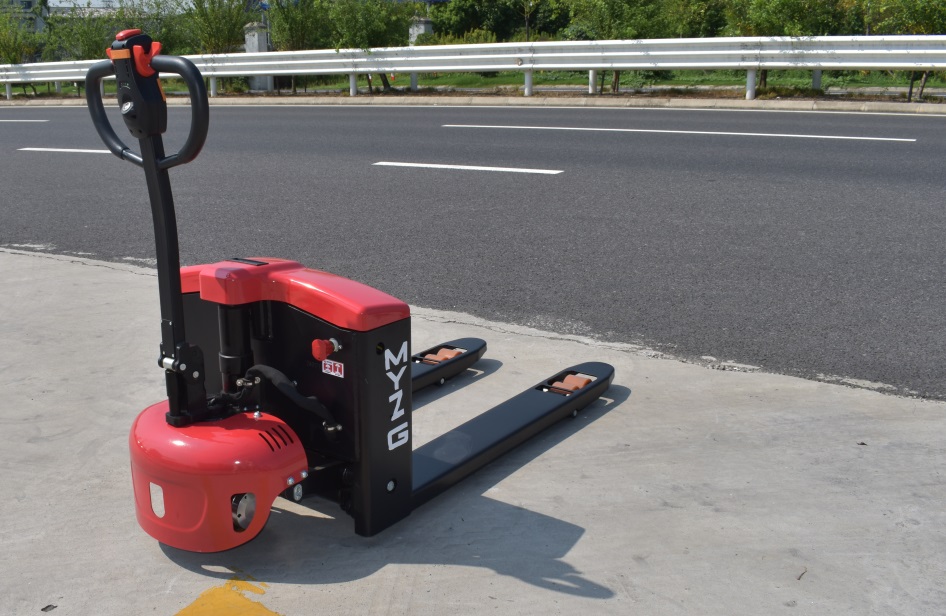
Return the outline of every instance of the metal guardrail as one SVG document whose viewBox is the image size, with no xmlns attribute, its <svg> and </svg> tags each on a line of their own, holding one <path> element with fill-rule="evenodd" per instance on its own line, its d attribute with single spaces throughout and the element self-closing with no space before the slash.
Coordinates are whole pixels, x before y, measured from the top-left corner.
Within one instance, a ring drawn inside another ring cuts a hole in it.
<svg viewBox="0 0 946 616">
<path fill-rule="evenodd" d="M 558 70 L 589 71 L 589 92 L 597 70 L 699 70 L 726 69 L 747 71 L 747 98 L 754 98 L 755 71 L 767 69 L 842 70 L 946 70 L 946 36 L 850 36 L 846 37 L 753 37 L 518 43 L 380 48 L 368 50 L 334 50 L 206 55 L 187 56 L 214 85 L 215 77 L 349 74 L 352 95 L 356 93 L 356 75 L 370 73 L 411 73 L 517 71 L 524 73 L 526 95 L 532 95 L 532 72 Z M 11 96 L 9 84 L 18 83 L 83 81 L 88 67 L 95 61 L 76 61 L 17 65 L 0 65 L 0 83 L 7 83 L 7 96 Z"/>
</svg>

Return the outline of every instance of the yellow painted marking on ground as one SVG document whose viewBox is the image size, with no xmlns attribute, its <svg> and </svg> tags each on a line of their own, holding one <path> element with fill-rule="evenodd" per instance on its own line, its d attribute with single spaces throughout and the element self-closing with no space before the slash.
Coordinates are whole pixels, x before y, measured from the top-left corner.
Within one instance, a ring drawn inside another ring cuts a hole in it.
<svg viewBox="0 0 946 616">
<path fill-rule="evenodd" d="M 205 591 L 191 604 L 179 612 L 176 616 L 282 616 L 275 612 L 270 610 L 262 604 L 247 597 L 245 593 L 264 595 L 267 584 L 261 583 L 253 583 L 237 577 L 228 580 L 225 584 L 213 587 Z"/>
</svg>

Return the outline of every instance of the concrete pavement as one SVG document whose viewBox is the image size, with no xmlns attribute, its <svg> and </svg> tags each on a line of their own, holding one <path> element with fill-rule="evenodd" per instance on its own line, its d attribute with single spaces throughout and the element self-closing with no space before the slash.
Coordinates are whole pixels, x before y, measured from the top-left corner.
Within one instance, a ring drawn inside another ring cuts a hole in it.
<svg viewBox="0 0 946 616">
<path fill-rule="evenodd" d="M 313 510 L 280 500 L 265 530 L 252 543 L 221 554 L 197 555 L 161 546 L 136 526 L 126 443 L 131 422 L 143 407 L 163 397 L 162 377 L 154 362 L 159 338 L 156 277 L 152 270 L 63 256 L 0 249 L 0 379 L 5 394 L 0 426 L 0 614 L 428 614 L 822 614 L 933 614 L 946 612 L 946 421 L 946 404 L 756 372 L 714 370 L 656 356 L 645 349 L 612 345 L 424 309 L 413 310 L 413 345 L 419 348 L 462 335 L 483 337 L 490 346 L 477 370 L 415 397 L 415 447 L 566 365 L 591 359 L 612 362 L 618 374 L 607 398 L 494 463 L 375 538 L 357 537 L 347 516 L 328 502 Z"/>
</svg>

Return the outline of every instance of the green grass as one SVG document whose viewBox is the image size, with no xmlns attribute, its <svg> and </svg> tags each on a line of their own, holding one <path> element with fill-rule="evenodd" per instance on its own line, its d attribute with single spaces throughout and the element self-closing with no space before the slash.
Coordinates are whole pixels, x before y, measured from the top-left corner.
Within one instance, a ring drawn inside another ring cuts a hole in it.
<svg viewBox="0 0 946 616">
<path fill-rule="evenodd" d="M 855 88 L 876 87 L 887 88 L 909 86 L 910 76 L 909 71 L 824 71 L 822 78 L 822 88 Z M 686 85 L 745 86 L 746 75 L 745 71 L 675 71 L 670 79 L 655 79 L 653 84 L 675 86 Z M 812 73 L 808 71 L 792 70 L 768 71 L 768 87 L 811 88 Z M 932 73 L 926 87 L 943 87 L 946 83 L 946 73 Z M 919 73 L 917 79 L 917 87 L 919 82 Z"/>
<path fill-rule="evenodd" d="M 744 87 L 746 82 L 746 71 L 622 71 L 621 76 L 621 90 L 640 89 L 655 86 L 682 88 L 698 86 L 721 87 Z M 423 87 L 451 87 L 461 89 L 486 89 L 524 86 L 524 76 L 517 72 L 500 72 L 496 73 L 445 73 L 423 74 L 419 75 L 419 85 Z M 911 73 L 904 71 L 893 72 L 883 71 L 825 71 L 822 77 L 822 88 L 855 88 L 874 87 L 885 88 L 908 87 Z M 786 88 L 800 90 L 800 94 L 811 96 L 818 93 L 811 90 L 812 76 L 811 71 L 768 71 L 767 83 L 769 88 L 782 88 L 782 94 L 787 93 Z M 586 87 L 588 83 L 588 73 L 584 71 L 568 72 L 539 71 L 534 74 L 533 85 L 554 85 Z M 939 72 L 931 75 L 926 87 L 946 87 L 946 73 Z M 612 71 L 603 71 L 598 74 L 599 85 L 604 72 L 605 91 L 610 91 Z M 392 86 L 399 88 L 409 84 L 409 75 L 398 75 Z M 336 80 L 331 87 L 348 90 L 347 78 Z M 359 87 L 368 87 L 363 77 L 359 79 Z M 379 86 L 381 81 L 375 77 L 374 85 Z M 919 86 L 919 74 L 915 86 Z M 330 88 L 326 85 L 319 88 Z"/>
</svg>

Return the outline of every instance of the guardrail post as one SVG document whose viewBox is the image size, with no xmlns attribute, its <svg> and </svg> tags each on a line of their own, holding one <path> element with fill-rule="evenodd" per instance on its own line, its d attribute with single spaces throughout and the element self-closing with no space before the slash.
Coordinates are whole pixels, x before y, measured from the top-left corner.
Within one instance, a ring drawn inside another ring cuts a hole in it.
<svg viewBox="0 0 946 616">
<path fill-rule="evenodd" d="M 357 96 L 357 74 L 351 73 L 349 76 L 350 96 Z"/>
<path fill-rule="evenodd" d="M 747 71 L 746 90 L 746 100 L 754 100 L 756 97 L 756 69 L 751 69 Z"/>
<path fill-rule="evenodd" d="M 12 100 L 12 84 L 8 83 L 6 85 L 5 83 L 6 99 L 8 100 Z"/>
<path fill-rule="evenodd" d="M 62 92 L 62 82 L 58 81 L 57 80 L 54 84 L 56 94 L 61 94 Z"/>
<path fill-rule="evenodd" d="M 412 72 L 410 75 L 410 91 L 414 92 L 418 91 L 418 73 Z"/>
<path fill-rule="evenodd" d="M 524 95 L 527 97 L 533 96 L 533 71 L 527 70 L 525 73 L 525 91 Z"/>
<path fill-rule="evenodd" d="M 812 90 L 818 90 L 822 89 L 822 69 L 812 71 Z"/>
<path fill-rule="evenodd" d="M 592 95 L 596 93 L 597 75 L 597 70 L 593 69 L 589 70 L 588 87 L 588 94 L 592 94 Z"/>
<path fill-rule="evenodd" d="M 210 76 L 210 97 L 217 97 L 217 78 L 214 76 Z"/>
</svg>

